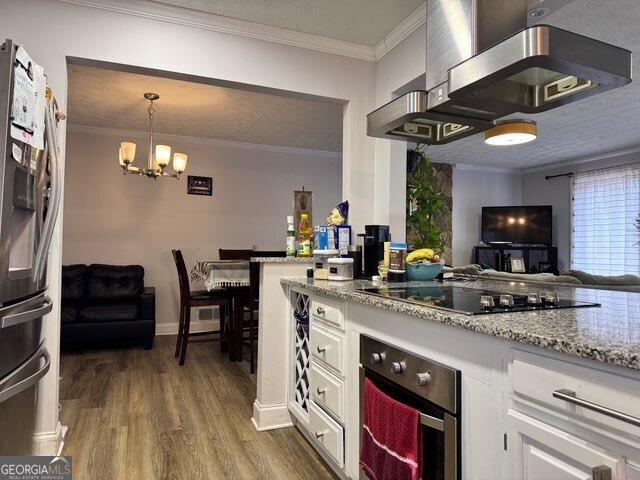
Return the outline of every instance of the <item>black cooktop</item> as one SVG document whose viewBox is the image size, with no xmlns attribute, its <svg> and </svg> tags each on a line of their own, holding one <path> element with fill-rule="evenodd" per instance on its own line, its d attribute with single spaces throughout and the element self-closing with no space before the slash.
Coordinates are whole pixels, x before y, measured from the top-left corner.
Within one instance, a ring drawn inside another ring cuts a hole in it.
<svg viewBox="0 0 640 480">
<path fill-rule="evenodd" d="M 558 298 L 557 294 L 550 292 L 535 292 L 524 294 L 486 290 L 449 285 L 441 285 L 414 287 L 407 287 L 392 285 L 358 290 L 363 293 L 387 298 L 391 298 L 425 306 L 472 315 L 559 309 L 591 307 L 599 307 L 600 304 Z"/>
</svg>

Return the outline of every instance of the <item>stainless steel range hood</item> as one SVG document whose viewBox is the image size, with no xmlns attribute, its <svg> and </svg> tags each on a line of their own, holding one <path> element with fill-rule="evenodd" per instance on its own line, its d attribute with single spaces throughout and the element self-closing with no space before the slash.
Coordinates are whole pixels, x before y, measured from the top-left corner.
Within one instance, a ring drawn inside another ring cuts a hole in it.
<svg viewBox="0 0 640 480">
<path fill-rule="evenodd" d="M 428 91 L 422 90 L 410 92 L 390 102 L 367 116 L 368 135 L 378 137 L 432 144 L 444 144 L 488 129 L 494 126 L 491 122 L 479 119 L 465 118 L 455 115 L 428 109 Z"/>
<path fill-rule="evenodd" d="M 425 90 L 411 92 L 396 99 L 368 115 L 368 135 L 372 136 L 434 144 L 448 143 L 493 127 L 493 120 L 518 112 L 530 114 L 546 111 L 626 84 L 631 82 L 632 53 L 628 50 L 558 28 L 541 24 L 527 25 L 534 20 L 540 21 L 540 12 L 547 13 L 553 8 L 559 8 L 573 0 L 427 0 L 427 69 Z"/>
</svg>

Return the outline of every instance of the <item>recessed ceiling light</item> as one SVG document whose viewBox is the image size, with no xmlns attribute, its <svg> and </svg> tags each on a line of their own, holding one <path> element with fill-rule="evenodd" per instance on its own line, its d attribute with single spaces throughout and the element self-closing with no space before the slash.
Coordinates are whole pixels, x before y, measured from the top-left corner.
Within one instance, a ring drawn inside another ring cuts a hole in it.
<svg viewBox="0 0 640 480">
<path fill-rule="evenodd" d="M 537 138 L 537 126 L 536 122 L 527 120 L 505 120 L 496 122 L 496 126 L 485 132 L 485 141 L 488 145 L 501 146 L 516 145 L 531 142 Z"/>
</svg>

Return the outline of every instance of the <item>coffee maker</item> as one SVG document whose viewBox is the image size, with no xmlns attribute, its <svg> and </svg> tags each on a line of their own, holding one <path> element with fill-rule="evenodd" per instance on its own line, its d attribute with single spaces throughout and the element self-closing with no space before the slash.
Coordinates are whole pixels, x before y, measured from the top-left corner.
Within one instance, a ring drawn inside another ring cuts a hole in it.
<svg viewBox="0 0 640 480">
<path fill-rule="evenodd" d="M 364 277 L 371 277 L 378 274 L 378 263 L 384 259 L 384 243 L 390 241 L 390 233 L 388 225 L 365 225 L 364 249 Z"/>
</svg>

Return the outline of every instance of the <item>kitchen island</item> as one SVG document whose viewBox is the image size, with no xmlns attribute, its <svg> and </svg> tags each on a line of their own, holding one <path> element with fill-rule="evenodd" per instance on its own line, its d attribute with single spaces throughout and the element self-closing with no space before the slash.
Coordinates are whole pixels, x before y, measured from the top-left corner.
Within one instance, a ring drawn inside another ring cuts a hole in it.
<svg viewBox="0 0 640 480">
<path fill-rule="evenodd" d="M 270 344 L 260 343 L 257 396 L 253 421 L 261 430 L 295 424 L 341 478 L 359 478 L 360 393 L 361 373 L 360 338 L 366 336 L 459 371 L 461 422 L 456 479 L 492 479 L 591 478 L 601 468 L 611 472 L 613 480 L 640 479 L 640 323 L 640 294 L 626 292 L 484 280 L 447 283 L 461 287 L 524 294 L 552 289 L 562 298 L 598 303 L 600 307 L 479 315 L 469 315 L 362 293 L 373 284 L 367 281 L 334 282 L 296 277 L 278 279 L 278 288 L 261 288 L 261 307 L 276 316 L 268 319 Z M 404 285 L 439 287 L 434 283 L 415 282 Z M 583 399 L 588 406 L 576 404 Z M 272 283 L 277 279 L 262 277 Z"/>
</svg>

